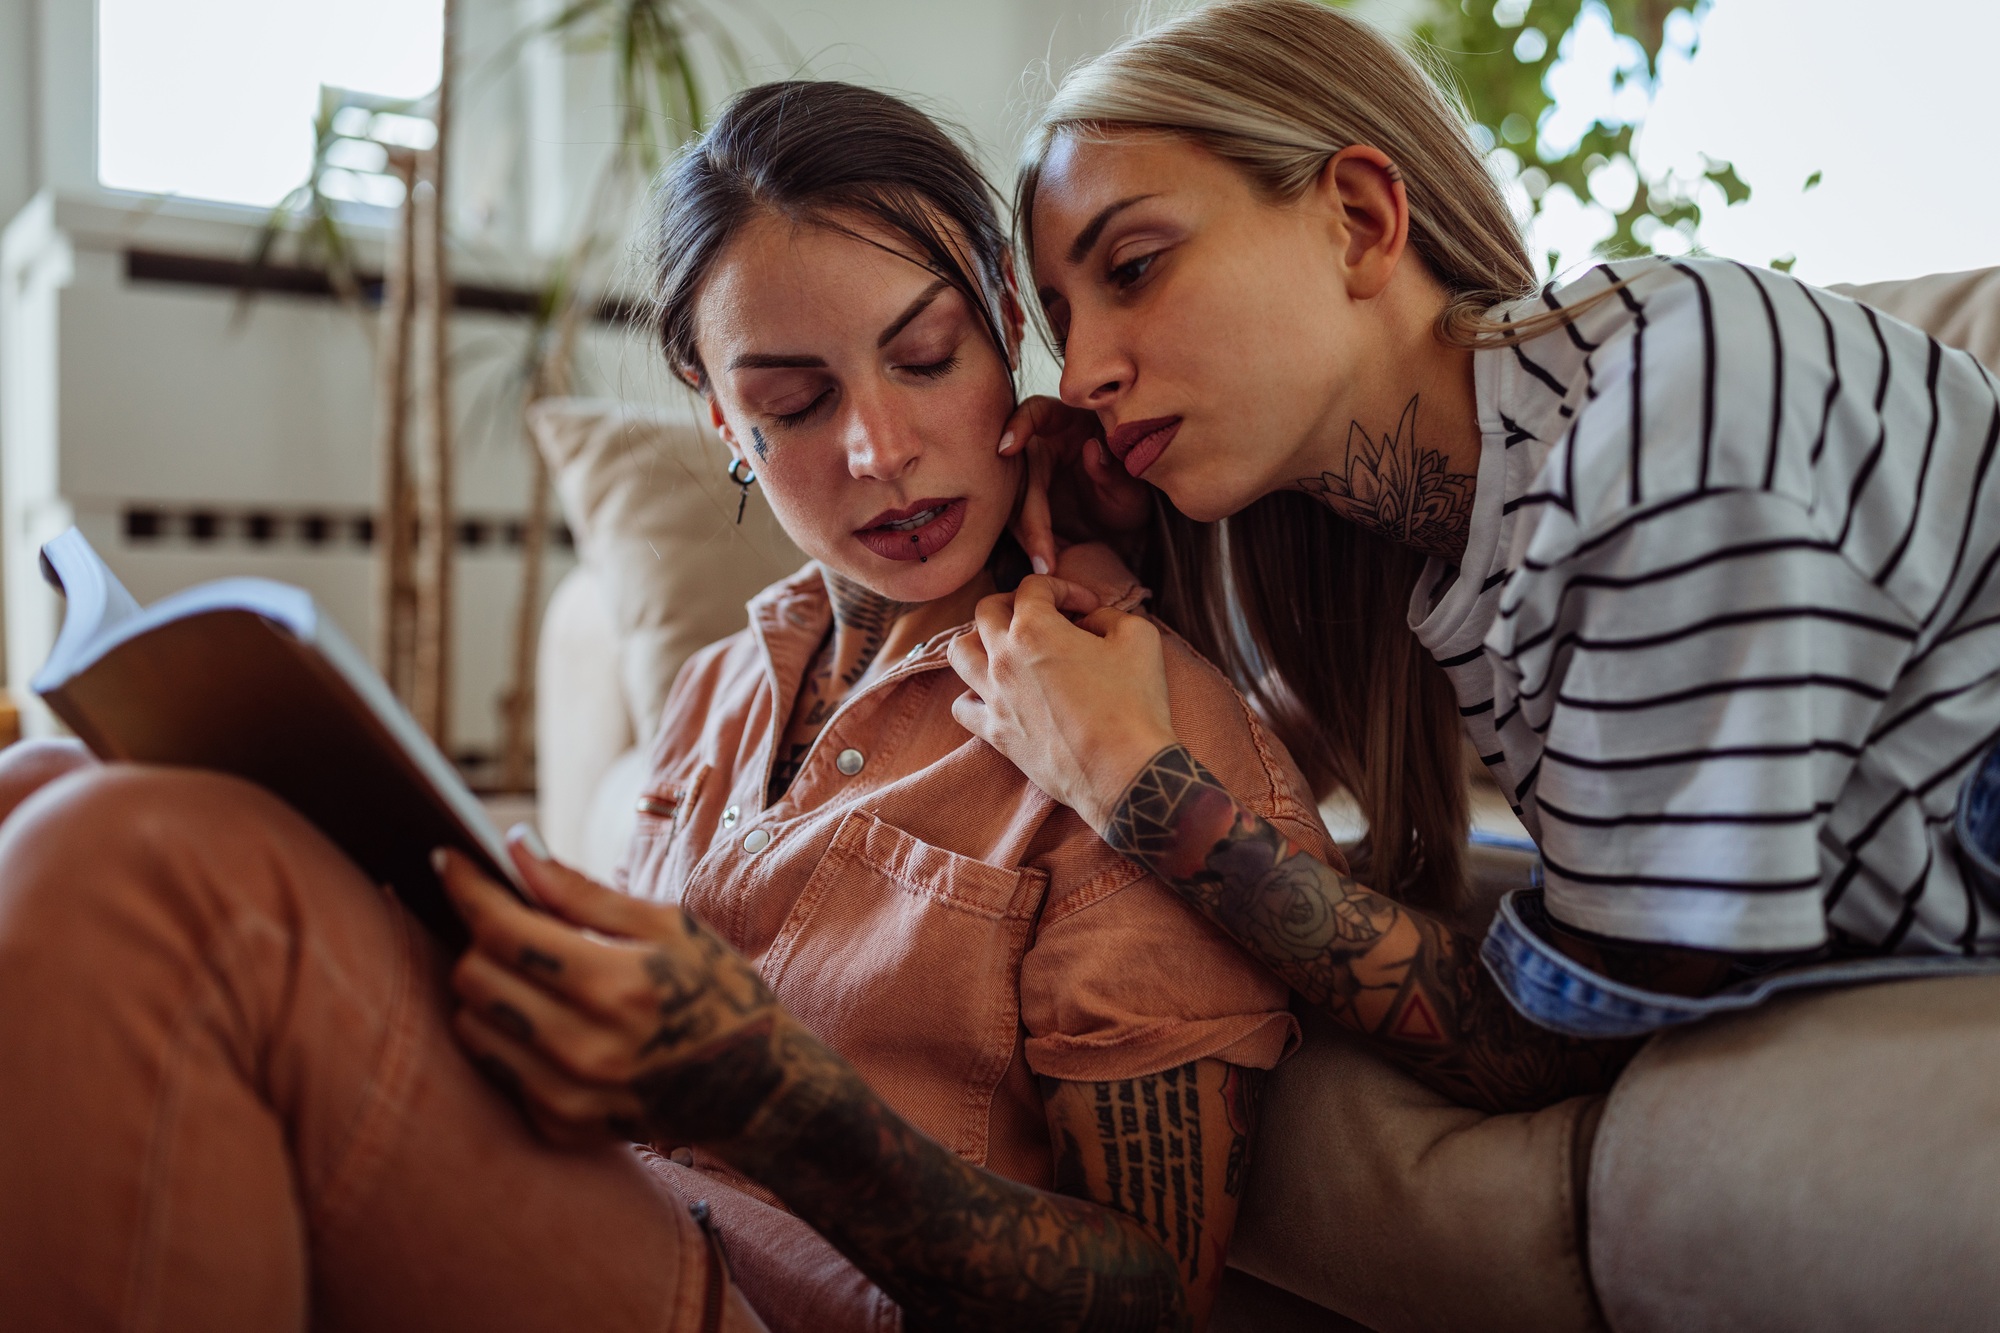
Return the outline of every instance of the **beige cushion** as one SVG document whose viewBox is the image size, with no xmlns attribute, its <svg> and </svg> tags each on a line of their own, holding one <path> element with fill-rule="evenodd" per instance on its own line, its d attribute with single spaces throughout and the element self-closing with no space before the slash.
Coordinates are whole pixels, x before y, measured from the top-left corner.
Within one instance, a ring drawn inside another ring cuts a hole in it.
<svg viewBox="0 0 2000 1333">
<path fill-rule="evenodd" d="M 744 626 L 746 601 L 768 584 L 796 570 L 804 561 L 753 486 L 741 525 L 735 523 L 739 490 L 724 475 L 729 457 L 722 443 L 691 420 L 610 401 L 559 399 L 541 401 L 530 413 L 530 427 L 549 464 L 583 563 L 598 572 L 620 646 L 620 674 L 637 736 L 649 736 L 678 667 L 696 650 Z"/>
<path fill-rule="evenodd" d="M 544 832 L 556 854 L 578 860 L 599 785 L 621 750 L 650 737 L 671 682 L 694 651 L 745 626 L 745 602 L 762 588 L 797 569 L 804 562 L 753 485 L 740 526 L 735 522 L 739 491 L 726 477 L 726 446 L 687 414 L 662 413 L 612 401 L 550 398 L 530 411 L 529 427 L 548 464 L 597 606 L 573 601 L 545 622 L 538 770 Z M 612 738 L 601 694 L 615 689 L 629 731 Z M 590 690 L 598 696 L 578 705 L 564 690 Z M 614 658 L 557 665 L 555 657 Z M 554 734 L 574 728 L 590 733 L 556 740 Z"/>
<path fill-rule="evenodd" d="M 1701 1333 L 1708 1330 L 1924 1330 L 1935 1333 L 2000 1327 L 2000 976 L 1892 983 L 1785 998 L 1753 1013 L 1664 1034 L 1648 1045 L 1612 1091 L 1597 1137 L 1590 1182 L 1591 1263 L 1607 1318 L 1618 1333 Z"/>
<path fill-rule="evenodd" d="M 1452 1104 L 1373 1054 L 1349 1033 L 1315 1022 L 1303 1047 L 1268 1079 L 1251 1174 L 1230 1256 L 1230 1265 L 1380 1332 L 1563 1333 L 1598 1328 L 1576 1239 L 1573 1156 L 1581 1117 L 1598 1099 L 1577 1098 L 1537 1113 L 1490 1116 Z"/>
<path fill-rule="evenodd" d="M 1925 330 L 1943 344 L 1967 350 L 1996 372 L 2000 372 L 2000 266 L 1966 272 L 1930 275 L 1909 280 L 1832 286 L 1830 290 L 1852 297 Z"/>
<path fill-rule="evenodd" d="M 629 837 L 629 828 L 612 830 L 613 848 L 591 835 L 596 794 L 623 754 L 636 754 L 636 739 L 619 678 L 618 642 L 600 577 L 594 570 L 580 564 L 569 571 L 551 595 L 542 620 L 536 671 L 540 699 L 536 713 L 537 821 L 546 842 L 557 858 L 605 881 Z M 623 805 L 634 824 L 635 787 Z"/>
</svg>

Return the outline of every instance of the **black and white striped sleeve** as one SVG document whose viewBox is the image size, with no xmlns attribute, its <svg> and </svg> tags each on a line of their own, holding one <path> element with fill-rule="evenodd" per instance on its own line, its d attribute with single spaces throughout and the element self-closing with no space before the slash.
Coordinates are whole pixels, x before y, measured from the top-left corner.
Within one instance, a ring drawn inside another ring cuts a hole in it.
<svg viewBox="0 0 2000 1333">
<path fill-rule="evenodd" d="M 1499 708 L 1514 709 L 1543 742 L 1539 761 L 1515 794 L 1538 820 L 1552 911 L 1574 926 L 1612 936 L 1742 952 L 1810 948 L 1825 939 L 1820 828 L 1917 636 L 1908 612 L 1854 568 L 1794 498 L 1758 488 L 1695 492 L 1632 510 L 1514 585 L 1489 642 Z"/>
</svg>

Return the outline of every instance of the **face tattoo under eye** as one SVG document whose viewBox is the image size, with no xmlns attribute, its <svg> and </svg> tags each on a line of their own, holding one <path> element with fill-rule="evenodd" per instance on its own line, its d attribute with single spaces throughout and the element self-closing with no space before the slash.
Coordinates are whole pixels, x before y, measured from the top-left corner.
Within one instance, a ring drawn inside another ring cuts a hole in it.
<svg viewBox="0 0 2000 1333">
<path fill-rule="evenodd" d="M 751 432 L 755 451 L 760 461 L 768 455 L 768 443 L 760 428 L 752 425 Z"/>
</svg>

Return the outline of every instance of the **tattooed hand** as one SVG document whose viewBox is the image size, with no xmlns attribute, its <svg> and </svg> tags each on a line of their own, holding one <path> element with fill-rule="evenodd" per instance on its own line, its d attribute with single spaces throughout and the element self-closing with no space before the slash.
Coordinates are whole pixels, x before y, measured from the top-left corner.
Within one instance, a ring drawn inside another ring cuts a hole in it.
<svg viewBox="0 0 2000 1333">
<path fill-rule="evenodd" d="M 678 907 L 647 903 L 603 887 L 563 865 L 537 857 L 518 836 L 509 851 L 544 912 L 526 907 L 455 854 L 445 853 L 444 886 L 470 929 L 472 943 L 452 973 L 462 1004 L 454 1019 L 458 1036 L 479 1065 L 517 1100 L 538 1130 L 553 1142 L 575 1144 L 614 1135 L 637 1141 L 689 1144 L 717 1142 L 739 1134 L 785 1079 L 769 1051 L 789 1020 L 747 961 Z"/>
<path fill-rule="evenodd" d="M 909 1329 L 1185 1330 L 1189 1305 L 1173 1260 L 1140 1223 L 1116 1211 L 1000 1178 L 956 1156 L 902 1120 L 845 1061 L 784 1012 L 747 963 L 686 913 L 621 895 L 532 852 L 517 837 L 509 852 L 546 913 L 527 908 L 456 855 L 445 853 L 443 879 L 474 940 L 452 977 L 463 1004 L 454 1019 L 458 1034 L 474 1058 L 550 1139 L 564 1144 L 601 1139 L 608 1133 L 659 1144 L 702 1144 L 773 1190 L 900 1304 Z"/>
<path fill-rule="evenodd" d="M 1100 606 L 1073 624 L 1063 612 L 1097 606 L 1095 595 L 1058 579 L 1036 576 L 1024 580 L 1014 593 L 993 595 L 979 602 L 975 634 L 959 636 L 948 647 L 949 662 L 969 689 L 952 704 L 959 724 L 1000 751 L 1046 794 L 1101 829 L 1126 781 L 1173 733 L 1164 653 L 1158 629 L 1146 618 Z"/>
<path fill-rule="evenodd" d="M 1108 843 L 1152 872 L 1251 952 L 1299 994 L 1343 1025 L 1373 1038 L 1379 1049 L 1436 1089 L 1466 1104 L 1496 1111 L 1537 1108 L 1569 1095 L 1607 1088 L 1637 1043 L 1583 1041 L 1553 1034 L 1518 1015 L 1479 962 L 1477 942 L 1346 877 L 1291 843 L 1277 828 L 1239 804 L 1183 747 L 1175 743 L 1156 754 L 1127 789 L 1104 834 Z"/>
</svg>

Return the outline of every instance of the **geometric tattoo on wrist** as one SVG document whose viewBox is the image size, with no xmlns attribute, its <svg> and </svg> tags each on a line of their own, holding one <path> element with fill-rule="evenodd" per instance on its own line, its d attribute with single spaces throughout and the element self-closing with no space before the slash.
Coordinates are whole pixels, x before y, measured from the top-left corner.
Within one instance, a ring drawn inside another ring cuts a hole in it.
<svg viewBox="0 0 2000 1333">
<path fill-rule="evenodd" d="M 1222 785 L 1178 742 L 1155 755 L 1134 779 L 1113 811 L 1103 836 L 1108 845 L 1121 853 L 1150 867 L 1169 854 L 1183 835 L 1175 820 L 1188 796 L 1198 790 L 1220 791 Z"/>
</svg>

